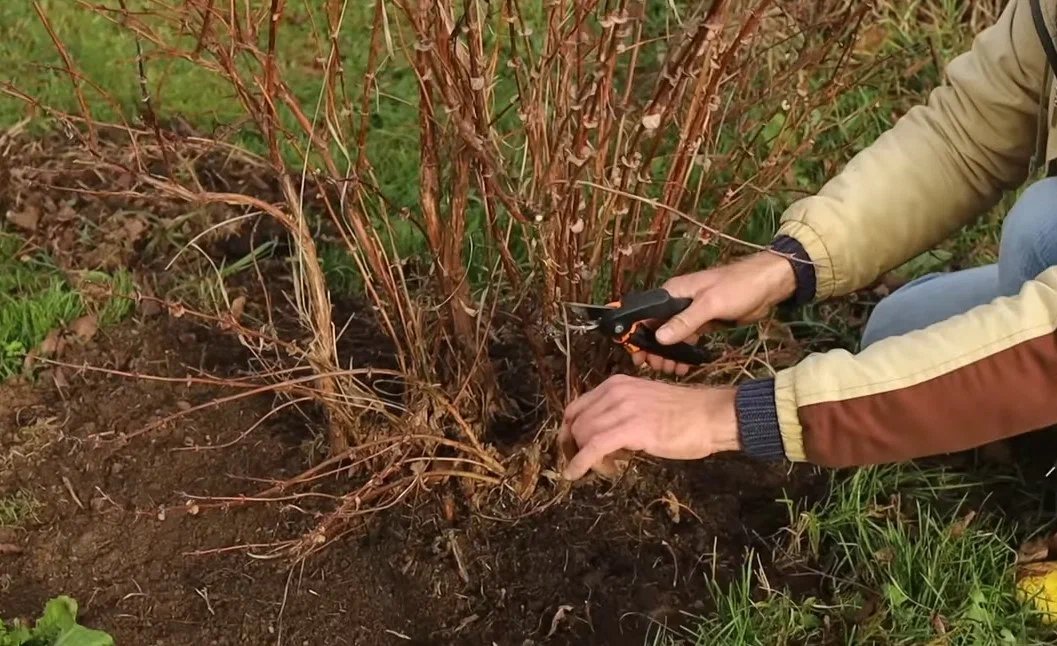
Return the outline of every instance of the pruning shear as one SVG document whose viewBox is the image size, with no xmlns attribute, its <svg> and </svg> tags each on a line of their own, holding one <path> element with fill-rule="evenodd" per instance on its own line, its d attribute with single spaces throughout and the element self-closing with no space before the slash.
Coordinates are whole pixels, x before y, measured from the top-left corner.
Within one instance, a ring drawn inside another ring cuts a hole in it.
<svg viewBox="0 0 1057 646">
<path fill-rule="evenodd" d="M 657 341 L 654 331 L 645 321 L 652 320 L 666 320 L 686 309 L 692 302 L 691 298 L 674 297 L 664 288 L 629 293 L 619 301 L 603 305 L 596 305 L 580 303 L 565 303 L 588 322 L 581 325 L 568 325 L 570 329 L 581 331 L 597 330 L 632 353 L 640 350 L 684 364 L 699 365 L 706 363 L 711 356 L 704 349 L 686 342 L 664 345 Z"/>
</svg>

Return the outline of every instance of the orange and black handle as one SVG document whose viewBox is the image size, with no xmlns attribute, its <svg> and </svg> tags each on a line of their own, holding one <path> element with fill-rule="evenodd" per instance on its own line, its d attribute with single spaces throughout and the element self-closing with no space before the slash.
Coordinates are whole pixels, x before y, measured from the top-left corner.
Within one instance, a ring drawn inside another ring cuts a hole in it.
<svg viewBox="0 0 1057 646">
<path fill-rule="evenodd" d="M 683 342 L 667 345 L 659 343 L 656 339 L 654 331 L 646 322 L 652 320 L 666 320 L 686 309 L 692 302 L 691 298 L 675 297 L 661 287 L 649 290 L 627 294 L 621 301 L 610 304 L 612 308 L 599 319 L 599 326 L 601 331 L 632 352 L 640 350 L 688 365 L 701 365 L 710 361 L 710 354 L 698 346 Z"/>
</svg>

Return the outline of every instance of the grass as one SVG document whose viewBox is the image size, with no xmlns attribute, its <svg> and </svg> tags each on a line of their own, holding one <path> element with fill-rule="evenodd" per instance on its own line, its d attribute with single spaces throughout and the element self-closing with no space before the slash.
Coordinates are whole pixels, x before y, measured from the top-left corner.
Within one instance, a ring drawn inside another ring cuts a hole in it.
<svg viewBox="0 0 1057 646">
<path fill-rule="evenodd" d="M 23 242 L 18 236 L 0 231 L 0 380 L 6 379 L 20 372 L 23 358 L 26 352 L 35 347 L 52 331 L 87 313 L 97 315 L 100 326 L 112 325 L 126 316 L 131 311 L 132 301 L 120 295 L 132 292 L 131 275 L 121 270 L 112 275 L 101 272 L 87 272 L 75 290 L 63 274 L 42 255 L 35 253 L 27 255 L 23 253 Z M 106 294 L 97 298 L 92 293 Z"/>
<path fill-rule="evenodd" d="M 700 618 L 690 636 L 666 635 L 656 643 L 729 644 L 852 643 L 912 644 L 934 643 L 955 644 L 1052 644 L 1052 631 L 1046 631 L 1034 616 L 1034 611 L 1017 600 L 1013 574 L 1016 527 L 990 505 L 980 503 L 995 483 L 941 469 L 925 469 L 912 466 L 887 466 L 861 469 L 834 479 L 828 498 L 808 509 L 797 510 L 792 504 L 788 554 L 806 568 L 824 573 L 827 591 L 823 598 L 799 598 L 770 583 L 752 554 L 737 579 L 725 584 L 710 580 L 713 613 Z"/>
<path fill-rule="evenodd" d="M 135 40 L 118 25 L 76 3 L 63 0 L 39 0 L 50 23 L 82 75 L 92 83 L 85 93 L 94 117 L 106 121 L 125 119 L 137 122 L 141 104 Z M 417 183 L 406 179 L 418 176 L 416 85 L 412 72 L 396 57 L 377 74 L 380 95 L 372 110 L 368 149 L 382 152 L 370 157 L 382 191 L 395 203 L 411 207 L 417 202 Z M 226 82 L 184 60 L 164 60 L 145 43 L 146 69 L 153 105 L 161 122 L 183 122 L 203 132 L 225 137 L 225 132 L 246 117 L 242 107 Z M 79 108 L 60 57 L 30 1 L 0 3 L 0 59 L 9 63 L 0 77 L 41 100 L 44 105 L 75 113 Z M 325 26 L 319 8 L 305 9 L 310 3 L 292 2 L 287 7 L 288 23 L 299 27 L 282 32 L 279 43 L 280 63 L 286 78 L 295 79 L 294 92 L 308 106 L 314 106 L 321 92 L 316 33 Z M 339 37 L 347 56 L 347 73 L 354 80 L 367 68 L 367 52 L 360 40 L 371 24 L 372 3 L 352 3 L 348 8 Z M 0 94 L 0 131 L 29 115 L 26 106 L 20 101 Z M 246 129 L 236 128 L 235 142 L 259 153 L 265 150 L 259 138 Z M 146 0 L 128 0 L 130 12 L 149 6 Z M 357 92 L 356 82 L 351 84 L 350 92 Z"/>
<path fill-rule="evenodd" d="M 22 526 L 25 522 L 35 520 L 41 506 L 40 502 L 23 490 L 10 495 L 0 496 L 0 527 L 4 528 Z"/>
</svg>

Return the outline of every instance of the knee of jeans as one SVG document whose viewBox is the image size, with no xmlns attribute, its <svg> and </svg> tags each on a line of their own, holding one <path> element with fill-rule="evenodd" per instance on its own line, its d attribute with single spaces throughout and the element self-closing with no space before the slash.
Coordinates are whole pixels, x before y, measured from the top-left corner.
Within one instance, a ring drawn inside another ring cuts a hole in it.
<svg viewBox="0 0 1057 646">
<path fill-rule="evenodd" d="M 901 309 L 896 298 L 897 292 L 883 299 L 875 305 L 869 316 L 861 334 L 860 347 L 864 348 L 890 336 L 897 336 L 902 332 L 899 328 L 900 314 Z"/>
<path fill-rule="evenodd" d="M 1025 280 L 1032 278 L 1051 265 L 1057 264 L 1057 177 L 1037 181 L 1026 189 L 1005 218 L 1003 225 L 1000 254 L 1005 256 L 1023 266 L 1029 275 L 1023 276 Z"/>
</svg>

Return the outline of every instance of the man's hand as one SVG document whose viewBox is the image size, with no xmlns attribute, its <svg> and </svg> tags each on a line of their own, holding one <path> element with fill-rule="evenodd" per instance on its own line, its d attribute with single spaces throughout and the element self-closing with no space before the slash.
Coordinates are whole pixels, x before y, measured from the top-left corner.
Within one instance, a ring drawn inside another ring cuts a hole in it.
<svg viewBox="0 0 1057 646">
<path fill-rule="evenodd" d="M 663 285 L 673 296 L 693 298 L 693 304 L 657 329 L 656 336 L 660 343 L 670 345 L 681 341 L 696 342 L 700 333 L 706 331 L 714 321 L 732 321 L 742 324 L 755 322 L 765 317 L 772 309 L 792 295 L 796 288 L 794 271 L 790 261 L 784 257 L 770 252 L 761 252 L 729 265 L 675 277 Z M 636 365 L 648 364 L 652 369 L 670 374 L 685 375 L 689 370 L 689 366 L 643 352 L 637 352 L 632 357 Z"/>
<path fill-rule="evenodd" d="M 734 390 L 684 386 L 621 375 L 617 375 L 574 401 L 567 407 L 558 441 L 565 446 L 575 445 L 577 451 L 566 467 L 563 476 L 574 481 L 599 464 L 605 457 L 621 450 L 642 451 L 657 457 L 671 459 L 700 459 L 718 452 L 739 450 Z"/>
</svg>

